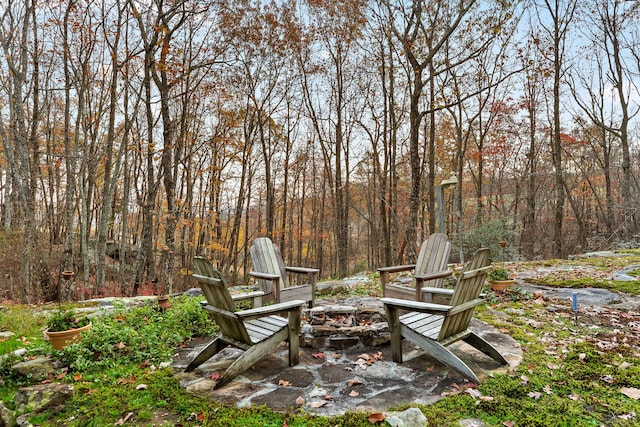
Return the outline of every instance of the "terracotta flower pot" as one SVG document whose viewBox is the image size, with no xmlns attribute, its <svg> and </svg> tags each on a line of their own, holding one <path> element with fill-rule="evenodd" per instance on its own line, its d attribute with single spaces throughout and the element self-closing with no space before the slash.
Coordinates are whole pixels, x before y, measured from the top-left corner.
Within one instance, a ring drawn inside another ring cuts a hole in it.
<svg viewBox="0 0 640 427">
<path fill-rule="evenodd" d="M 45 332 L 48 339 L 56 350 L 61 350 L 65 346 L 73 342 L 77 342 L 81 340 L 81 333 L 88 330 L 92 327 L 91 323 L 79 328 L 71 329 L 64 331 L 57 331 L 53 332 L 48 330 Z"/>
<path fill-rule="evenodd" d="M 512 279 L 508 279 L 510 280 L 493 281 L 489 281 L 489 285 L 492 290 L 497 291 L 502 291 L 508 288 L 514 284 L 516 280 Z"/>
<path fill-rule="evenodd" d="M 166 309 L 170 307 L 169 297 L 165 295 L 161 296 L 158 296 L 157 299 L 158 304 L 161 309 Z"/>
</svg>

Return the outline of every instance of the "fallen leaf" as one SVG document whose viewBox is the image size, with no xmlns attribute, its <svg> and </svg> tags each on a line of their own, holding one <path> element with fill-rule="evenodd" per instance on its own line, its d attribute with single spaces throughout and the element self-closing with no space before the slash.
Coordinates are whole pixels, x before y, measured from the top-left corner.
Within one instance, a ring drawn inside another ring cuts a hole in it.
<svg viewBox="0 0 640 427">
<path fill-rule="evenodd" d="M 136 382 L 136 378 L 132 375 L 131 375 L 127 378 L 119 378 L 117 382 L 119 384 L 133 384 Z"/>
<path fill-rule="evenodd" d="M 287 387 L 292 385 L 292 383 L 286 380 L 280 379 L 278 383 L 281 386 Z"/>
<path fill-rule="evenodd" d="M 602 381 L 606 382 L 604 383 L 612 384 L 618 381 L 613 377 L 610 375 L 603 375 L 605 376 L 601 377 Z"/>
<path fill-rule="evenodd" d="M 581 399 L 579 395 L 573 393 L 569 395 L 568 394 L 568 398 L 572 400 L 577 401 Z"/>
<path fill-rule="evenodd" d="M 145 384 L 138 384 L 140 385 L 136 386 L 136 390 L 145 390 L 149 387 Z"/>
<path fill-rule="evenodd" d="M 541 397 L 541 393 L 539 392 L 530 392 L 526 395 L 528 395 L 528 397 L 535 399 L 539 399 Z"/>
<path fill-rule="evenodd" d="M 77 382 L 82 381 L 83 379 L 82 375 L 81 373 L 77 373 L 73 376 L 73 380 Z"/>
<path fill-rule="evenodd" d="M 350 392 L 349 395 L 351 397 L 355 397 L 359 396 L 359 393 L 356 391 L 354 390 Z"/>
<path fill-rule="evenodd" d="M 513 421 L 507 421 L 503 422 L 503 424 L 505 427 L 513 427 L 515 426 L 515 422 Z"/>
<path fill-rule="evenodd" d="M 327 403 L 327 401 L 315 401 L 313 402 L 312 402 L 308 405 L 312 408 L 319 408 L 326 405 Z"/>
<path fill-rule="evenodd" d="M 347 382 L 347 385 L 351 387 L 351 386 L 363 384 L 362 383 L 360 380 L 356 379 L 352 379 Z"/>
<path fill-rule="evenodd" d="M 551 395 L 553 394 L 553 392 L 550 385 L 545 385 L 543 388 L 543 390 L 546 394 Z"/>
<path fill-rule="evenodd" d="M 623 414 L 618 416 L 619 419 L 628 420 L 637 418 L 636 417 L 636 413 L 634 412 L 632 412 L 628 414 Z"/>
<path fill-rule="evenodd" d="M 384 414 L 380 413 L 373 413 L 368 416 L 367 419 L 371 424 L 376 424 L 376 423 L 384 421 L 386 417 L 385 416 Z"/>
<path fill-rule="evenodd" d="M 474 398 L 478 398 L 482 396 L 482 393 L 476 389 L 472 388 L 469 388 L 465 390 L 465 392 Z"/>
<path fill-rule="evenodd" d="M 580 353 L 578 356 L 578 360 L 582 363 L 586 363 L 585 358 L 586 358 L 586 354 L 584 353 Z"/>
<path fill-rule="evenodd" d="M 306 402 L 304 398 L 301 396 L 299 396 L 296 400 L 295 402 L 298 407 L 299 407 L 303 406 Z"/>
<path fill-rule="evenodd" d="M 126 344 L 122 343 L 124 342 L 120 342 L 114 346 L 120 350 L 124 349 L 125 347 L 126 349 Z"/>
<path fill-rule="evenodd" d="M 548 368 L 554 370 L 559 368 L 559 366 L 550 362 L 548 362 L 547 365 Z"/>
<path fill-rule="evenodd" d="M 520 377 L 521 381 L 520 384 L 523 385 L 524 385 L 528 384 L 530 380 L 529 379 L 527 376 L 523 375 Z"/>
<path fill-rule="evenodd" d="M 133 412 L 129 412 L 125 417 L 120 419 L 115 423 L 114 424 L 120 426 L 124 424 L 133 416 Z"/>
<path fill-rule="evenodd" d="M 494 397 L 490 396 L 480 396 L 479 399 L 481 401 L 486 402 L 494 400 Z"/>
<path fill-rule="evenodd" d="M 636 400 L 640 399 L 640 389 L 629 387 L 624 387 L 620 389 L 621 393 L 630 398 Z"/>
<path fill-rule="evenodd" d="M 325 354 L 321 352 L 317 353 L 312 354 L 313 357 L 317 359 L 320 359 L 325 358 Z"/>
<path fill-rule="evenodd" d="M 209 376 L 209 379 L 216 381 L 223 375 L 220 373 L 214 373 Z"/>
<path fill-rule="evenodd" d="M 329 395 L 330 394 L 325 394 L 323 397 L 324 400 L 326 400 L 330 401 L 334 399 L 333 396 Z"/>
</svg>

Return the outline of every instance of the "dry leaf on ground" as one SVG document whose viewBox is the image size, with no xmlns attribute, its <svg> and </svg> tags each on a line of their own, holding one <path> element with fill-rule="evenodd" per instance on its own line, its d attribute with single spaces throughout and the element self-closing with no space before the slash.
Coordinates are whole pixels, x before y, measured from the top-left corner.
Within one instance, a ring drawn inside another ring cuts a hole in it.
<svg viewBox="0 0 640 427">
<path fill-rule="evenodd" d="M 376 424 L 376 423 L 384 421 L 386 417 L 385 416 L 384 414 L 380 413 L 373 413 L 368 416 L 367 419 L 371 424 Z"/>
<path fill-rule="evenodd" d="M 629 387 L 624 387 L 620 389 L 621 393 L 630 398 L 636 400 L 640 399 L 640 389 Z"/>
</svg>

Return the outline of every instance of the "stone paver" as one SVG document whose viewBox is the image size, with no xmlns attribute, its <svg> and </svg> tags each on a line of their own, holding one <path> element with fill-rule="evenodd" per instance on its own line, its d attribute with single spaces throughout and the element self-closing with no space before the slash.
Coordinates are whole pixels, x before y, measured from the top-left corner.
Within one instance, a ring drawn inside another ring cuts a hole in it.
<svg viewBox="0 0 640 427">
<path fill-rule="evenodd" d="M 444 393 L 459 391 L 459 386 L 466 382 L 461 375 L 435 360 L 409 342 L 404 340 L 405 361 L 402 365 L 392 362 L 390 346 L 363 347 L 349 350 L 322 350 L 300 347 L 300 365 L 287 367 L 287 344 L 283 343 L 273 352 L 265 357 L 225 387 L 214 391 L 211 375 L 228 365 L 237 352 L 225 350 L 225 354 L 217 355 L 191 373 L 184 373 L 184 368 L 207 342 L 201 342 L 188 348 L 180 349 L 174 360 L 174 369 L 181 384 L 190 392 L 219 402 L 243 407 L 253 405 L 264 405 L 276 411 L 287 411 L 302 409 L 315 414 L 329 416 L 338 415 L 350 411 L 384 412 L 398 405 L 411 403 L 428 404 L 441 399 Z M 472 328 L 491 342 L 503 353 L 509 362 L 509 366 L 503 366 L 464 343 L 457 343 L 450 347 L 482 378 L 495 372 L 506 372 L 509 368 L 518 365 L 522 359 L 522 352 L 516 341 L 484 323 L 473 319 Z M 368 354 L 371 363 L 362 362 Z"/>
</svg>

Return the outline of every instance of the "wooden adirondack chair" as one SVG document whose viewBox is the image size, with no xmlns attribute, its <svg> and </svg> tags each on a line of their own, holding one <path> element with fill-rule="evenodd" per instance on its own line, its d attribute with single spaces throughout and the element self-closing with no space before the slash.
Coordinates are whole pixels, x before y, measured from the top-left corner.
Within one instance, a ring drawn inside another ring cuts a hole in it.
<svg viewBox="0 0 640 427">
<path fill-rule="evenodd" d="M 459 340 L 464 341 L 502 364 L 507 364 L 506 359 L 489 343 L 468 328 L 475 306 L 484 302 L 481 292 L 487 273 L 490 269 L 489 250 L 485 248 L 478 251 L 462 272 L 454 290 L 431 288 L 425 289 L 425 292 L 441 292 L 451 297 L 450 304 L 446 305 L 420 302 L 391 298 L 385 298 L 381 300 L 384 304 L 391 335 L 392 356 L 395 363 L 402 363 L 402 337 L 410 340 L 436 359 L 461 373 L 468 379 L 477 383 L 479 380 L 475 373 L 459 358 L 446 347 Z M 399 313 L 406 310 L 411 310 L 406 314 Z"/>
<path fill-rule="evenodd" d="M 192 275 L 199 283 L 205 295 L 207 302 L 203 307 L 212 314 L 215 321 L 219 328 L 219 335 L 189 363 L 184 372 L 192 371 L 203 363 L 229 345 L 245 350 L 243 354 L 227 368 L 225 372 L 219 377 L 214 389 L 219 388 L 227 384 L 238 375 L 246 370 L 275 347 L 282 341 L 289 341 L 289 367 L 298 364 L 299 334 L 302 308 L 304 301 L 298 300 L 257 308 L 239 311 L 235 311 L 235 305 L 229 293 L 222 275 L 214 270 L 212 278 L 196 274 Z"/>
<path fill-rule="evenodd" d="M 251 258 L 253 263 L 254 271 L 249 272 L 249 275 L 257 279 L 260 286 L 265 295 L 273 295 L 273 299 L 277 302 L 284 302 L 296 299 L 301 299 L 308 303 L 309 307 L 313 307 L 315 296 L 315 288 L 318 276 L 319 270 L 314 268 L 310 268 L 286 266 L 276 245 L 267 237 L 262 237 L 254 240 L 250 250 Z M 307 284 L 292 286 L 289 279 L 289 273 L 303 274 L 307 276 Z"/>
<path fill-rule="evenodd" d="M 216 274 L 219 274 L 212 264 L 207 258 L 196 256 L 193 260 L 193 272 L 197 275 L 209 277 L 217 277 Z M 252 292 L 242 292 L 237 294 L 233 294 L 232 297 L 233 301 L 237 303 L 241 303 L 248 300 L 254 308 L 262 306 L 262 299 L 265 293 L 261 291 L 254 291 Z"/>
<path fill-rule="evenodd" d="M 379 268 L 381 284 L 383 292 L 383 297 L 409 299 L 407 300 L 424 301 L 425 296 L 421 290 L 425 287 L 440 288 L 444 278 L 451 275 L 452 271 L 447 269 L 447 265 L 451 248 L 451 244 L 445 234 L 441 233 L 435 233 L 422 243 L 418 257 L 415 264 L 392 266 Z M 395 273 L 414 270 L 414 277 L 412 286 L 389 283 L 390 273 Z"/>
</svg>

